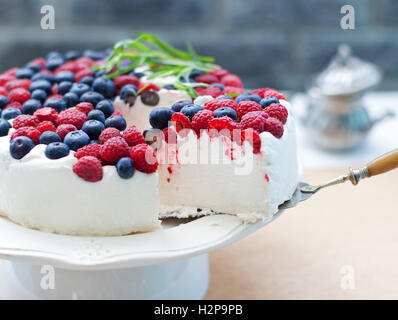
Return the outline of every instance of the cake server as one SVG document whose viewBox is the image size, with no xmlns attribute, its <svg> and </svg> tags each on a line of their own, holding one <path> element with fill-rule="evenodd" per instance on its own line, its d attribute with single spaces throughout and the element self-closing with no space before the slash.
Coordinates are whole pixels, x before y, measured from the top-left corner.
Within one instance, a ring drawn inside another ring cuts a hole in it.
<svg viewBox="0 0 398 320">
<path fill-rule="evenodd" d="M 381 156 L 373 160 L 366 165 L 357 169 L 350 168 L 347 174 L 338 177 L 319 185 L 314 186 L 307 183 L 301 182 L 293 196 L 290 200 L 280 205 L 278 209 L 285 209 L 297 206 L 299 202 L 306 200 L 323 188 L 343 183 L 349 180 L 353 185 L 357 185 L 361 179 L 368 178 L 390 171 L 398 167 L 398 148 Z"/>
</svg>

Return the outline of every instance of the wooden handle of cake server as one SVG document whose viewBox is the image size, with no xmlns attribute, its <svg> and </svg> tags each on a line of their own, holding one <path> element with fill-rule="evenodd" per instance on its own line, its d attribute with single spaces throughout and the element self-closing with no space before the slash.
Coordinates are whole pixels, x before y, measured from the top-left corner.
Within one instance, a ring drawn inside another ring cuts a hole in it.
<svg viewBox="0 0 398 320">
<path fill-rule="evenodd" d="M 366 168 L 368 172 L 369 176 L 369 177 L 384 173 L 394 169 L 398 167 L 398 149 L 396 149 L 379 157 L 367 164 Z"/>
</svg>

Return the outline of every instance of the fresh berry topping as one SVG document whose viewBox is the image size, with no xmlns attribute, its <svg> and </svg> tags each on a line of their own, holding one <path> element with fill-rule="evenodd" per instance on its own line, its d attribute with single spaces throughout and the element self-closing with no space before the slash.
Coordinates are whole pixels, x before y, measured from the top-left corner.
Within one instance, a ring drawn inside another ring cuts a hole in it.
<svg viewBox="0 0 398 320">
<path fill-rule="evenodd" d="M 31 98 L 30 92 L 28 90 L 21 88 L 17 88 L 12 90 L 9 92 L 8 98 L 10 102 L 18 102 L 22 104 Z"/>
<path fill-rule="evenodd" d="M 113 80 L 116 89 L 116 93 L 118 94 L 122 87 L 126 85 L 127 84 L 132 84 L 136 86 L 138 89 L 138 87 L 140 83 L 139 78 L 135 76 L 125 75 L 120 75 L 122 76 L 115 77 Z"/>
<path fill-rule="evenodd" d="M 138 87 L 138 89 L 140 92 L 141 93 L 145 91 L 153 90 L 154 91 L 158 91 L 160 90 L 159 87 L 152 83 L 140 83 Z"/>
<path fill-rule="evenodd" d="M 236 110 L 237 106 L 237 105 L 233 100 L 225 99 L 214 99 L 209 101 L 204 104 L 204 109 L 210 110 L 213 111 L 217 110 L 218 108 L 227 107 L 231 108 L 235 110 Z"/>
<path fill-rule="evenodd" d="M 238 76 L 233 74 L 227 74 L 221 78 L 221 83 L 225 86 L 227 86 L 239 88 L 243 88 L 243 86 L 242 82 Z"/>
<path fill-rule="evenodd" d="M 235 102 L 238 104 L 243 101 L 253 101 L 260 104 L 261 98 L 258 94 L 252 93 L 244 93 L 242 94 L 241 94 L 235 98 Z"/>
<path fill-rule="evenodd" d="M 113 127 L 121 131 L 125 130 L 127 126 L 126 120 L 121 116 L 119 115 L 115 115 L 108 117 L 105 121 L 105 127 Z"/>
<path fill-rule="evenodd" d="M 171 144 L 176 144 L 177 142 L 177 134 L 173 127 L 168 127 L 162 130 L 165 142 Z"/>
<path fill-rule="evenodd" d="M 191 100 L 179 100 L 175 102 L 171 107 L 172 110 L 176 112 L 180 112 L 181 110 L 184 106 L 193 104 Z"/>
<path fill-rule="evenodd" d="M 30 79 L 33 75 L 34 74 L 33 70 L 32 70 L 28 68 L 21 68 L 16 72 L 15 77 L 19 79 L 25 79 L 23 78 Z"/>
<path fill-rule="evenodd" d="M 97 92 L 93 91 L 89 91 L 84 93 L 83 93 L 80 98 L 80 102 L 88 102 L 95 106 L 101 101 L 105 99 L 103 95 Z"/>
<path fill-rule="evenodd" d="M 41 135 L 39 141 L 40 144 L 45 144 L 47 145 L 53 142 L 62 142 L 61 138 L 59 136 L 56 132 L 52 131 L 44 131 Z M 50 122 L 49 122 L 49 123 L 53 124 Z"/>
<path fill-rule="evenodd" d="M 230 97 L 232 96 L 225 95 L 221 95 L 216 98 L 218 99 L 225 99 L 229 100 L 234 101 L 234 98 Z"/>
<path fill-rule="evenodd" d="M 105 116 L 103 112 L 99 110 L 93 110 L 88 113 L 88 120 L 97 120 L 103 123 L 105 123 Z"/>
<path fill-rule="evenodd" d="M 132 147 L 139 144 L 144 144 L 145 142 L 145 140 L 143 134 L 133 125 L 128 128 L 123 132 L 122 136 L 128 144 L 131 148 Z"/>
<path fill-rule="evenodd" d="M 11 128 L 11 124 L 9 123 L 10 122 L 4 119 L 0 119 L 0 137 L 7 136 L 10 128 Z"/>
<path fill-rule="evenodd" d="M 76 109 L 68 109 L 59 113 L 58 117 L 57 122 L 59 125 L 64 124 L 70 124 L 74 125 L 77 129 L 81 129 L 83 125 L 87 120 L 87 115 L 82 112 Z"/>
<path fill-rule="evenodd" d="M 82 102 L 77 105 L 76 104 L 76 109 L 83 113 L 87 115 L 91 112 L 90 111 L 94 110 L 94 108 L 92 104 L 88 102 Z"/>
<path fill-rule="evenodd" d="M 38 118 L 36 116 L 30 115 L 25 115 L 23 114 L 14 119 L 13 123 L 13 127 L 14 129 L 18 129 L 24 127 L 30 126 L 32 127 L 36 127 L 39 123 L 40 122 Z"/>
<path fill-rule="evenodd" d="M 214 69 L 209 73 L 215 76 L 219 79 L 220 79 L 229 73 L 228 72 L 228 71 L 224 69 Z"/>
<path fill-rule="evenodd" d="M 159 95 L 156 91 L 150 90 L 146 91 L 145 91 L 140 94 L 141 101 L 146 105 L 152 106 L 156 106 L 159 103 L 160 99 Z"/>
<path fill-rule="evenodd" d="M 111 98 L 114 96 L 115 90 L 115 86 L 112 80 L 104 77 L 99 77 L 94 80 L 94 81 L 92 85 L 93 90 L 101 94 L 105 97 L 107 98 Z"/>
<path fill-rule="evenodd" d="M 212 96 L 214 99 L 222 93 L 222 91 L 220 88 L 216 87 L 198 87 L 195 89 L 199 96 L 203 96 L 205 95 Z"/>
<path fill-rule="evenodd" d="M 38 100 L 34 99 L 30 99 L 23 103 L 22 108 L 22 113 L 30 115 L 33 115 L 35 111 L 36 111 L 42 107 L 41 102 Z"/>
<path fill-rule="evenodd" d="M 217 82 L 219 82 L 219 78 L 216 76 L 209 73 L 208 74 L 204 74 L 197 77 L 196 77 L 195 81 L 199 83 L 203 83 L 210 84 Z"/>
<path fill-rule="evenodd" d="M 79 159 L 76 164 L 74 164 L 73 168 L 73 172 L 79 177 L 86 181 L 91 182 L 96 182 L 102 180 L 103 176 L 103 169 L 101 163 L 97 158 L 91 156 L 87 156 Z"/>
<path fill-rule="evenodd" d="M 92 88 L 88 85 L 83 83 L 74 83 L 71 88 L 70 91 L 71 93 L 75 93 L 78 97 L 82 96 L 83 94 L 90 91 L 91 89 Z"/>
<path fill-rule="evenodd" d="M 32 81 L 28 79 L 17 79 L 15 80 L 14 80 L 7 82 L 4 86 L 7 91 L 10 92 L 14 89 L 19 88 L 26 89 L 24 90 L 28 91 Z"/>
<path fill-rule="evenodd" d="M 6 97 L 8 96 L 8 92 L 7 91 L 4 87 L 0 87 L 0 95 Z M 8 102 L 8 99 L 7 100 Z"/>
<path fill-rule="evenodd" d="M 162 130 L 168 126 L 168 122 L 170 121 L 172 116 L 174 112 L 172 109 L 166 108 L 157 108 L 153 110 L 152 110 L 149 116 L 149 121 L 152 127 L 155 128 Z"/>
<path fill-rule="evenodd" d="M 98 110 L 102 111 L 104 113 L 105 117 L 106 118 L 110 117 L 115 110 L 111 101 L 109 100 L 101 100 L 95 107 L 95 109 Z"/>
<path fill-rule="evenodd" d="M 0 86 L 4 86 L 6 84 L 10 81 L 14 80 L 15 78 L 13 76 L 9 75 L 3 75 L 5 74 L 1 75 L 0 76 Z"/>
<path fill-rule="evenodd" d="M 56 133 L 61 137 L 62 141 L 64 140 L 66 136 L 69 132 L 76 131 L 77 129 L 74 125 L 70 124 L 61 124 L 63 125 L 59 125 L 56 130 Z"/>
<path fill-rule="evenodd" d="M 204 109 L 203 108 L 203 107 L 199 105 L 191 104 L 193 105 L 188 105 L 182 108 L 180 112 L 186 116 L 191 120 L 192 120 L 193 116 L 198 112 Z"/>
<path fill-rule="evenodd" d="M 87 77 L 91 77 L 93 74 L 91 70 L 87 69 L 79 71 L 75 74 L 75 80 L 76 82 L 80 82 L 83 78 Z"/>
<path fill-rule="evenodd" d="M 121 135 L 120 131 L 115 128 L 109 127 L 111 128 L 105 128 L 107 129 L 103 130 L 98 139 L 100 144 L 104 144 L 105 142 L 111 138 L 117 137 L 121 137 Z"/>
<path fill-rule="evenodd" d="M 285 124 L 287 120 L 288 114 L 287 108 L 280 104 L 274 104 L 276 103 L 272 104 L 263 111 L 264 112 L 268 114 L 270 118 L 271 117 L 276 118 L 282 122 L 282 124 Z"/>
<path fill-rule="evenodd" d="M 259 133 L 263 132 L 264 131 L 264 127 L 265 121 L 268 117 L 268 115 L 261 111 L 251 111 L 244 115 L 241 119 L 240 125 L 243 130 L 245 129 L 252 128 L 258 132 Z"/>
<path fill-rule="evenodd" d="M 140 171 L 146 173 L 155 173 L 158 167 L 158 164 L 154 150 L 149 146 L 145 144 L 141 144 L 133 147 L 132 151 L 130 156 L 133 161 L 135 168 Z"/>
<path fill-rule="evenodd" d="M 100 153 L 101 149 L 101 145 L 99 144 L 89 144 L 77 150 L 76 154 L 75 152 L 75 157 L 79 159 L 86 156 L 91 156 L 95 157 L 100 160 L 101 158 Z"/>
<path fill-rule="evenodd" d="M 45 108 L 41 108 L 34 112 L 34 116 L 36 116 L 41 122 L 44 121 L 50 121 L 54 123 L 55 125 L 58 115 L 58 114 L 56 110 L 52 108 L 48 107 L 43 107 Z"/>
<path fill-rule="evenodd" d="M 11 156 L 15 159 L 21 159 L 33 149 L 35 145 L 32 140 L 28 137 L 24 136 L 19 136 L 12 140 L 10 144 L 10 152 Z"/>
<path fill-rule="evenodd" d="M 282 122 L 275 118 L 269 117 L 271 118 L 266 119 L 264 126 L 264 131 L 270 132 L 272 134 L 277 138 L 281 138 L 283 136 L 284 130 Z"/>
<path fill-rule="evenodd" d="M 120 91 L 120 99 L 130 105 L 134 105 L 135 101 L 136 101 L 138 89 L 135 85 L 131 84 L 126 84 L 128 85 L 124 85 Z"/>
<path fill-rule="evenodd" d="M 218 118 L 221 117 L 225 116 L 229 117 L 234 120 L 237 120 L 238 117 L 236 111 L 233 109 L 229 107 L 223 107 L 216 109 L 214 112 L 214 117 Z"/>
<path fill-rule="evenodd" d="M 58 83 L 65 82 L 63 81 L 72 82 L 72 84 L 75 80 L 75 76 L 73 72 L 69 71 L 60 71 L 56 73 L 55 80 Z"/>
<path fill-rule="evenodd" d="M 188 129 L 192 127 L 191 126 L 190 120 L 187 116 L 180 112 L 176 112 L 172 115 L 171 120 L 174 124 L 176 131 L 179 132 L 184 129 Z M 191 106 L 187 106 L 182 109 L 186 108 Z"/>
<path fill-rule="evenodd" d="M 63 96 L 63 100 L 65 101 L 66 107 L 66 108 L 70 108 L 76 105 L 79 101 L 79 97 L 75 93 L 69 92 Z"/>
<path fill-rule="evenodd" d="M 122 179 L 127 179 L 131 178 L 134 175 L 135 171 L 133 162 L 130 157 L 123 157 L 125 158 L 121 158 L 117 163 L 116 168 L 119 175 Z"/>
<path fill-rule="evenodd" d="M 196 133 L 200 133 L 200 130 L 203 129 L 207 129 L 210 121 L 214 118 L 214 114 L 213 111 L 209 110 L 200 110 L 192 119 L 192 127 Z"/>
<path fill-rule="evenodd" d="M 285 96 L 281 93 L 274 89 L 268 88 L 258 88 L 260 89 L 255 89 L 250 92 L 255 93 L 257 93 L 261 98 L 270 97 L 275 97 L 280 100 L 286 100 Z"/>
<path fill-rule="evenodd" d="M 262 99 L 261 98 L 260 105 L 263 107 L 261 108 L 266 108 L 272 104 L 275 103 L 279 103 L 280 101 L 275 97 L 266 97 Z"/>
<path fill-rule="evenodd" d="M 238 87 L 229 86 L 225 86 L 223 93 L 224 94 L 241 94 L 246 92 L 246 90 L 242 88 Z"/>
<path fill-rule="evenodd" d="M 11 107 L 11 103 L 10 105 L 6 107 L 7 108 L 3 110 L 1 114 L 1 118 L 8 120 L 15 118 L 20 115 L 21 115 L 21 111 L 17 108 L 15 107 Z M 16 101 L 15 103 L 17 103 Z"/>
<path fill-rule="evenodd" d="M 45 154 L 47 158 L 55 160 L 55 159 L 59 159 L 65 157 L 69 155 L 69 146 L 64 143 L 57 141 L 59 142 L 52 142 L 48 144 L 45 150 Z"/>
<path fill-rule="evenodd" d="M 122 116 L 123 118 L 123 115 L 121 111 L 117 110 L 115 110 L 112 114 L 111 116 Z"/>
<path fill-rule="evenodd" d="M 216 118 L 215 118 L 209 121 L 208 128 L 210 130 L 214 129 L 218 131 L 225 130 L 225 129 L 231 131 L 237 128 L 237 126 L 235 122 L 229 117 L 227 116 L 222 116 L 224 117 Z"/>
<path fill-rule="evenodd" d="M 243 130 L 241 133 L 241 143 L 245 142 L 243 141 L 247 141 L 252 145 L 253 149 L 253 153 L 259 153 L 261 149 L 261 140 L 259 135 L 258 132 L 251 128 L 250 128 Z"/>
<path fill-rule="evenodd" d="M 61 98 L 55 96 L 51 96 L 45 101 L 44 106 L 45 107 L 47 107 L 55 109 L 58 112 L 60 112 L 66 109 L 66 104 L 65 99 L 64 101 L 61 96 Z"/>
<path fill-rule="evenodd" d="M 77 131 L 72 131 L 67 134 L 64 139 L 64 143 L 68 145 L 71 150 L 76 151 L 86 145 L 90 144 L 90 139 L 89 137 L 84 131 L 80 130 L 75 130 Z"/>
<path fill-rule="evenodd" d="M 87 120 L 83 125 L 82 130 L 87 133 L 91 140 L 97 140 L 99 137 L 101 133 L 105 128 L 104 124 L 101 122 L 97 120 Z"/>
<path fill-rule="evenodd" d="M 262 107 L 256 102 L 252 101 L 243 101 L 239 103 L 236 110 L 239 118 L 240 119 L 246 114 L 249 112 L 256 111 L 262 111 Z"/>
<path fill-rule="evenodd" d="M 40 131 L 33 127 L 24 127 L 17 129 L 11 136 L 10 141 L 11 141 L 17 137 L 24 136 L 28 137 L 29 138 L 33 141 L 34 144 L 39 144 L 39 140 L 41 133 Z"/>
<path fill-rule="evenodd" d="M 124 157 L 128 157 L 130 153 L 130 149 L 128 144 L 127 143 L 123 138 L 119 137 L 115 137 L 107 140 L 101 147 L 100 156 L 101 154 L 101 159 L 102 159 L 108 164 L 116 164 L 120 159 Z"/>
<path fill-rule="evenodd" d="M 36 127 L 40 132 L 52 131 L 55 132 L 56 130 L 56 128 L 54 124 L 50 121 L 42 121 L 44 122 L 40 122 Z"/>
</svg>

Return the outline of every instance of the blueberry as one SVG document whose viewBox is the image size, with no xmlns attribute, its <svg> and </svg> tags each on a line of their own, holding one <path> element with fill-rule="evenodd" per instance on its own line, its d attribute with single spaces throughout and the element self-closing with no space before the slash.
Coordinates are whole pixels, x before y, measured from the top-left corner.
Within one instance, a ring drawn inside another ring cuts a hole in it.
<svg viewBox="0 0 398 320">
<path fill-rule="evenodd" d="M 52 159 L 59 159 L 68 156 L 70 151 L 68 145 L 64 143 L 60 142 L 52 142 L 48 144 L 45 150 L 45 154 L 47 158 Z"/>
<path fill-rule="evenodd" d="M 85 84 L 89 86 L 91 86 L 93 82 L 94 78 L 90 76 L 85 76 L 87 77 L 83 77 L 80 81 L 79 83 Z"/>
<path fill-rule="evenodd" d="M 126 129 L 127 125 L 126 121 L 122 116 L 118 115 L 114 115 L 109 117 L 105 120 L 105 126 L 108 127 L 112 127 L 116 128 L 120 131 L 124 131 Z"/>
<path fill-rule="evenodd" d="M 75 106 L 77 105 L 79 101 L 79 97 L 74 93 L 70 92 L 67 92 L 63 97 L 64 102 L 65 100 L 66 108 L 70 108 Z"/>
<path fill-rule="evenodd" d="M 118 173 L 120 177 L 124 179 L 128 179 L 132 177 L 133 176 L 135 171 L 134 167 L 133 162 L 130 157 L 123 157 L 125 158 L 121 158 L 117 163 L 116 168 Z"/>
<path fill-rule="evenodd" d="M 60 112 L 66 109 L 66 104 L 65 100 L 58 98 L 48 98 L 44 104 L 44 107 L 50 107 L 54 109 L 58 112 Z"/>
<path fill-rule="evenodd" d="M 203 72 L 198 70 L 194 70 L 190 72 L 189 75 L 189 81 L 191 82 L 195 82 L 196 78 L 201 75 L 203 74 Z"/>
<path fill-rule="evenodd" d="M 187 105 L 183 107 L 180 111 L 182 113 L 188 117 L 192 120 L 193 116 L 198 112 L 204 109 L 200 106 L 199 105 L 191 104 L 192 105 Z"/>
<path fill-rule="evenodd" d="M 22 113 L 24 114 L 33 115 L 33 113 L 42 107 L 41 103 L 39 100 L 33 99 L 28 99 L 22 106 Z"/>
<path fill-rule="evenodd" d="M 172 110 L 176 112 L 180 112 L 183 107 L 189 105 L 193 105 L 193 102 L 190 100 L 178 100 L 171 106 Z"/>
<path fill-rule="evenodd" d="M 41 102 L 45 102 L 43 101 L 47 98 L 47 94 L 44 90 L 40 89 L 38 89 L 34 90 L 31 94 L 31 98 L 34 99 L 39 100 Z"/>
<path fill-rule="evenodd" d="M 29 138 L 25 136 L 21 136 L 14 138 L 10 143 L 10 150 L 11 156 L 15 159 L 21 159 L 32 150 L 35 146 L 32 140 Z"/>
<path fill-rule="evenodd" d="M 95 78 L 102 77 L 106 75 L 106 72 L 102 70 L 94 70 L 93 73 L 93 77 Z"/>
<path fill-rule="evenodd" d="M 32 69 L 28 68 L 21 68 L 16 72 L 15 77 L 19 79 L 29 79 L 34 75 L 34 71 Z"/>
<path fill-rule="evenodd" d="M 8 108 L 3 110 L 1 116 L 1 118 L 8 120 L 15 118 L 20 115 L 22 114 L 20 110 L 12 107 L 13 108 Z"/>
<path fill-rule="evenodd" d="M 96 106 L 100 101 L 104 100 L 104 96 L 101 94 L 97 92 L 92 91 L 88 91 L 83 94 L 82 95 L 80 98 L 80 102 L 89 102 L 94 106 Z"/>
<path fill-rule="evenodd" d="M 75 93 L 79 97 L 83 94 L 90 91 L 91 89 L 89 85 L 82 83 L 75 83 L 70 90 L 70 92 Z"/>
<path fill-rule="evenodd" d="M 57 73 L 55 77 L 55 81 L 58 83 L 65 81 L 74 82 L 75 77 L 73 72 L 69 71 L 61 71 Z"/>
<path fill-rule="evenodd" d="M 91 50 L 86 50 L 83 52 L 83 56 L 86 57 L 90 58 L 94 60 L 100 60 L 104 58 L 102 57 L 104 57 L 102 53 L 97 51 Z"/>
<path fill-rule="evenodd" d="M 100 77 L 95 79 L 92 85 L 93 90 L 101 94 L 105 97 L 109 98 L 113 97 L 113 96 L 115 92 L 115 87 L 113 81 L 109 79 L 102 77 Z"/>
<path fill-rule="evenodd" d="M 53 58 L 58 58 L 62 59 L 64 58 L 62 54 L 56 51 L 52 51 L 50 52 L 45 56 L 46 60 L 49 60 Z"/>
<path fill-rule="evenodd" d="M 241 94 L 235 98 L 235 102 L 239 104 L 240 102 L 245 101 L 253 101 L 259 103 L 260 103 L 261 99 L 261 98 L 258 94 L 252 93 L 245 93 Z"/>
<path fill-rule="evenodd" d="M 45 131 L 40 135 L 39 142 L 40 144 L 44 144 L 47 145 L 53 142 L 62 142 L 61 138 L 60 137 L 56 132 L 50 131 Z"/>
<path fill-rule="evenodd" d="M 53 71 L 59 67 L 64 64 L 64 59 L 61 57 L 55 57 L 46 61 L 46 68 L 51 71 Z"/>
<path fill-rule="evenodd" d="M 214 117 L 218 117 L 227 116 L 233 119 L 233 120 L 237 120 L 237 114 L 235 110 L 229 107 L 223 107 L 216 109 L 214 112 Z"/>
<path fill-rule="evenodd" d="M 4 119 L 0 119 L 0 137 L 7 136 L 10 128 L 11 128 L 11 124 L 9 123 L 10 122 Z"/>
<path fill-rule="evenodd" d="M 148 90 L 146 91 L 145 91 L 140 94 L 141 100 L 145 105 L 154 106 L 158 104 L 160 99 L 159 96 L 157 92 L 152 90 Z"/>
<path fill-rule="evenodd" d="M 84 131 L 80 130 L 75 130 L 77 131 L 72 131 L 67 134 L 64 139 L 64 143 L 68 145 L 70 149 L 76 151 L 80 148 L 85 146 L 86 145 L 90 144 L 90 139 L 89 137 Z"/>
<path fill-rule="evenodd" d="M 141 72 L 133 72 L 133 75 L 137 77 L 137 78 L 141 78 L 146 75 L 144 74 L 146 73 Z"/>
<path fill-rule="evenodd" d="M 149 128 L 145 130 L 144 129 L 143 133 L 145 140 L 145 142 L 153 148 L 157 150 L 158 149 L 161 147 L 162 138 L 163 134 L 161 130 L 159 129 L 153 128 Z"/>
<path fill-rule="evenodd" d="M 48 73 L 37 73 L 31 78 L 32 82 L 40 80 L 46 80 L 52 84 L 55 82 L 55 79 L 53 75 Z"/>
<path fill-rule="evenodd" d="M 47 80 L 43 79 L 33 81 L 30 85 L 29 90 L 32 92 L 38 89 L 42 89 L 43 90 L 48 94 L 52 93 L 51 92 L 52 87 L 51 83 Z"/>
<path fill-rule="evenodd" d="M 3 95 L 0 95 L 0 109 L 4 109 L 9 103 L 9 101 L 7 97 Z"/>
<path fill-rule="evenodd" d="M 90 144 L 99 144 L 99 141 L 97 140 L 92 140 L 91 139 Z"/>
<path fill-rule="evenodd" d="M 26 65 L 27 66 L 25 67 L 30 69 L 35 73 L 40 72 L 38 71 L 42 70 L 42 67 L 40 65 L 33 63 L 29 63 Z"/>
<path fill-rule="evenodd" d="M 95 109 L 99 110 L 103 112 L 106 118 L 108 118 L 115 110 L 113 106 L 111 101 L 109 100 L 103 100 L 99 102 L 98 102 L 95 108 Z"/>
<path fill-rule="evenodd" d="M 57 93 L 63 95 L 70 91 L 71 90 L 73 83 L 69 81 L 61 81 L 63 82 L 59 83 L 57 91 L 59 92 Z"/>
<path fill-rule="evenodd" d="M 162 88 L 169 90 L 176 90 L 175 86 L 173 84 L 169 84 L 167 85 L 166 85 Z"/>
<path fill-rule="evenodd" d="M 224 90 L 225 86 L 223 84 L 219 83 L 214 83 L 209 86 L 212 87 L 218 88 L 222 91 Z"/>
<path fill-rule="evenodd" d="M 158 129 L 162 130 L 168 126 L 168 122 L 170 121 L 172 116 L 174 112 L 172 109 L 166 108 L 157 108 L 153 110 L 152 110 L 149 116 L 149 121 L 152 127 Z"/>
<path fill-rule="evenodd" d="M 100 121 L 96 120 L 87 120 L 83 125 L 82 130 L 87 133 L 91 140 L 95 140 L 98 139 L 98 138 L 101 133 L 105 128 L 104 124 Z"/>
<path fill-rule="evenodd" d="M 266 97 L 262 99 L 261 98 L 260 105 L 263 107 L 261 108 L 265 108 L 274 103 L 278 103 L 281 101 L 275 97 Z"/>
<path fill-rule="evenodd" d="M 122 88 L 119 95 L 122 100 L 130 105 L 133 105 L 135 102 L 137 96 L 137 92 L 138 90 L 136 86 L 131 84 L 127 84 Z"/>
<path fill-rule="evenodd" d="M 225 95 L 221 95 L 216 98 L 218 99 L 226 99 L 234 101 L 234 100 L 231 96 Z"/>
<path fill-rule="evenodd" d="M 75 60 L 81 56 L 81 54 L 79 52 L 75 51 L 67 51 L 65 54 L 65 59 L 69 61 L 70 60 Z"/>
<path fill-rule="evenodd" d="M 95 109 L 95 110 L 90 111 L 88 114 L 88 120 L 97 120 L 103 123 L 105 123 L 105 117 L 104 113 L 100 110 Z"/>
</svg>

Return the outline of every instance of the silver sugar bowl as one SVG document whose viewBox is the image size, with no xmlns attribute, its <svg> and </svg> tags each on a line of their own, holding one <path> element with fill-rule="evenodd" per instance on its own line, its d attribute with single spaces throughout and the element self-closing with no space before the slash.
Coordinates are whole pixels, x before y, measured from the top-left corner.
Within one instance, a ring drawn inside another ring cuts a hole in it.
<svg viewBox="0 0 398 320">
<path fill-rule="evenodd" d="M 387 113 L 376 119 L 371 119 L 368 112 L 364 106 L 363 97 L 366 92 L 380 83 L 382 76 L 381 71 L 374 65 L 353 56 L 351 49 L 348 45 L 343 44 L 339 46 L 337 54 L 332 60 L 327 68 L 313 79 L 307 87 L 307 91 L 309 98 L 306 115 L 303 120 L 308 135 L 316 145 L 329 150 L 344 150 L 352 148 L 358 145 L 365 140 L 367 134 L 375 124 L 390 116 L 392 113 Z"/>
</svg>

